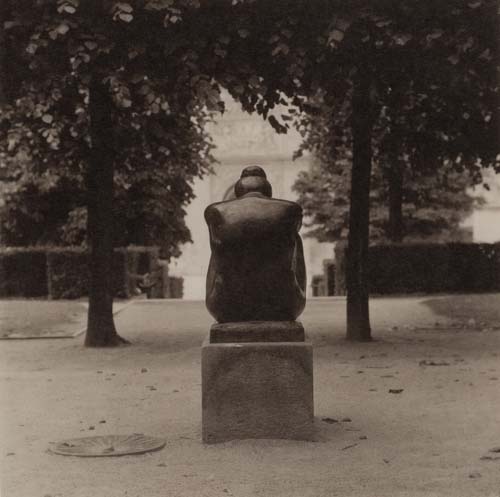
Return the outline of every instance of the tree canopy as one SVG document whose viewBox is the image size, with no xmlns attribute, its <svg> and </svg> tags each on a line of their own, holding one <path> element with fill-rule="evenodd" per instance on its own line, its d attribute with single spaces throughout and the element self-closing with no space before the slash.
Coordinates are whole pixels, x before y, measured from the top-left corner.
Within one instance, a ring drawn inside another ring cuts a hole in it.
<svg viewBox="0 0 500 497">
<path fill-rule="evenodd" d="M 14 244 L 47 243 L 78 244 L 85 241 L 86 207 L 86 166 L 89 156 L 89 85 L 97 72 L 112 94 L 113 134 L 107 137 L 114 150 L 116 200 L 113 210 L 114 239 L 116 244 L 138 243 L 162 245 L 167 256 L 178 254 L 178 245 L 191 239 L 184 221 L 184 208 L 193 197 L 192 178 L 207 173 L 212 162 L 210 137 L 206 135 L 205 124 L 212 114 L 202 97 L 212 89 L 200 90 L 203 84 L 184 85 L 166 71 L 163 64 L 153 73 L 148 67 L 163 50 L 161 42 L 153 43 L 154 38 L 148 39 L 145 24 L 158 17 L 152 3 L 145 5 L 134 31 L 130 27 L 133 8 L 127 3 L 110 2 L 105 16 L 99 17 L 86 5 L 75 2 L 23 2 L 11 6 L 11 21 L 6 22 L 6 35 L 11 64 L 31 69 L 20 76 L 19 84 L 9 92 L 11 105 L 2 112 L 0 151 L 6 182 L 4 193 L 6 205 L 3 234 L 6 241 Z M 181 61 L 174 58 L 175 63 L 184 70 Z M 157 29 L 166 30 L 162 23 Z"/>
<path fill-rule="evenodd" d="M 431 174 L 420 173 L 407 166 L 403 172 L 402 200 L 401 204 L 402 216 L 402 239 L 393 240 L 389 220 L 389 184 L 390 178 L 383 165 L 375 162 L 372 170 L 370 200 L 370 243 L 394 241 L 462 240 L 466 234 L 461 224 L 471 214 L 474 207 L 482 204 L 481 198 L 474 196 L 468 191 L 471 184 L 468 172 L 460 173 L 443 167 Z M 294 190 L 299 194 L 298 203 L 304 208 L 306 235 L 322 242 L 333 242 L 347 239 L 348 231 L 350 187 L 350 165 L 338 160 L 334 165 L 322 162 L 316 159 L 311 166 L 310 170 L 301 172 L 294 185 Z"/>
</svg>

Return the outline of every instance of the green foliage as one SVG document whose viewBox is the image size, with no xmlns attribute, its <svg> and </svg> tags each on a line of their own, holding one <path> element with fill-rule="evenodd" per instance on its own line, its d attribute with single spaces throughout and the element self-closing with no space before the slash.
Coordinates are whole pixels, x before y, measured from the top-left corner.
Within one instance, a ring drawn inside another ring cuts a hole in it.
<svg viewBox="0 0 500 497">
<path fill-rule="evenodd" d="M 466 195 L 466 187 L 482 182 L 482 168 L 490 166 L 500 171 L 498 105 L 499 99 L 497 55 L 498 22 L 494 2 L 484 1 L 467 4 L 451 0 L 435 5 L 411 2 L 363 4 L 358 17 L 347 11 L 333 22 L 328 40 L 332 51 L 323 54 L 333 69 L 318 78 L 316 93 L 311 93 L 304 108 L 305 113 L 297 117 L 296 124 L 305 138 L 298 155 L 309 149 L 317 160 L 311 171 L 303 174 L 295 185 L 301 202 L 315 227 L 311 234 L 321 240 L 335 240 L 348 236 L 351 171 L 353 158 L 351 126 L 353 120 L 352 96 L 354 79 L 362 68 L 370 83 L 373 163 L 370 194 L 371 238 L 377 240 L 393 237 L 394 190 L 403 189 L 399 207 L 404 221 L 405 235 L 410 239 L 453 235 L 459 223 L 471 210 L 476 200 Z"/>
<path fill-rule="evenodd" d="M 49 298 L 56 299 L 73 299 L 82 297 L 88 295 L 89 282 L 88 259 L 88 252 L 80 247 L 68 247 L 64 248 L 55 248 L 47 250 L 47 276 L 49 284 Z M 128 298 L 132 295 L 129 289 L 129 272 L 128 274 L 129 252 L 127 249 L 115 249 L 113 257 L 112 278 L 113 292 L 115 296 L 123 298 Z"/>
<path fill-rule="evenodd" d="M 169 277 L 168 284 L 169 282 L 169 288 L 168 290 L 169 294 L 169 298 L 182 298 L 183 296 L 183 278 L 179 277 Z"/>
<path fill-rule="evenodd" d="M 192 180 L 210 171 L 212 144 L 203 127 L 211 117 L 218 91 L 215 83 L 201 77 L 197 68 L 189 64 L 190 49 L 175 37 L 175 25 L 181 20 L 181 11 L 197 7 L 195 2 L 85 2 L 60 0 L 52 1 L 11 3 L 9 16 L 5 24 L 10 56 L 20 68 L 26 66 L 9 106 L 4 106 L 0 120 L 0 171 L 6 185 L 2 192 L 5 214 L 4 236 L 9 243 L 83 243 L 85 239 L 86 169 L 91 147 L 89 136 L 89 87 L 96 79 L 105 84 L 113 99 L 113 135 L 107 137 L 115 159 L 115 236 L 116 244 L 138 243 L 161 244 L 167 257 L 178 254 L 178 245 L 191 239 L 184 222 L 185 206 L 193 199 Z"/>
<path fill-rule="evenodd" d="M 446 244 L 431 244 L 375 245 L 370 247 L 368 262 L 370 292 L 378 294 L 457 292 L 488 292 L 500 290 L 500 244 L 483 244 L 450 243 Z M 346 245 L 341 242 L 335 250 L 336 262 L 336 295 L 345 292 L 345 265 Z"/>
<path fill-rule="evenodd" d="M 47 297 L 53 299 L 72 299 L 84 297 L 88 294 L 89 282 L 88 251 L 81 247 L 5 247 L 0 249 L 0 297 Z M 158 270 L 159 247 L 149 247 L 132 246 L 124 248 L 115 248 L 113 257 L 112 270 L 113 293 L 116 297 L 128 298 L 134 295 L 144 275 L 148 273 L 153 274 Z"/>
<path fill-rule="evenodd" d="M 47 265 L 46 251 L 41 248 L 20 249 L 18 248 L 0 248 L 0 297 L 18 296 L 23 297 L 35 297 L 46 296 L 48 292 Z"/>
<path fill-rule="evenodd" d="M 460 225 L 472 212 L 473 207 L 481 204 L 482 200 L 469 194 L 467 190 L 471 183 L 468 172 L 458 173 L 445 167 L 424 173 L 414 169 L 407 165 L 404 170 L 403 195 L 402 202 L 403 234 L 406 241 L 443 240 L 459 239 L 464 235 Z M 304 225 L 311 228 L 305 235 L 324 241 L 336 241 L 347 238 L 349 223 L 350 179 L 350 165 L 347 158 L 332 165 L 315 162 L 309 171 L 301 172 L 294 185 L 294 189 L 299 195 L 298 202 L 303 207 L 306 218 Z M 384 164 L 375 163 L 372 170 L 370 201 L 370 240 L 375 242 L 390 241 L 389 224 L 389 180 L 385 174 Z"/>
<path fill-rule="evenodd" d="M 62 249 L 54 249 L 47 252 L 47 269 L 49 284 L 49 297 L 53 299 L 75 299 L 87 295 L 89 283 L 88 266 L 88 254 L 84 249 L 75 247 L 69 247 Z"/>
<path fill-rule="evenodd" d="M 128 279 L 128 294 L 133 296 L 140 284 L 141 276 L 147 274 L 155 275 L 158 270 L 159 251 L 157 247 L 150 247 L 129 246 L 125 250 Z"/>
</svg>

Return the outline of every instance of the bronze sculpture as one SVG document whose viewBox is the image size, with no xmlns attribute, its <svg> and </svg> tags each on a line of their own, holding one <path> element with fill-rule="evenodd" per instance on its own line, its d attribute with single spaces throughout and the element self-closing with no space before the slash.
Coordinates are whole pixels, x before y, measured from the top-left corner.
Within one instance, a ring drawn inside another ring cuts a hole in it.
<svg viewBox="0 0 500 497">
<path fill-rule="evenodd" d="M 250 321 L 294 321 L 305 307 L 306 276 L 302 242 L 298 232 L 302 222 L 302 208 L 294 202 L 272 198 L 272 188 L 263 169 L 258 166 L 251 166 L 244 169 L 235 187 L 236 199 L 211 204 L 205 211 L 205 218 L 209 228 L 210 242 L 212 252 L 207 276 L 206 303 L 208 310 L 219 323 Z"/>
</svg>

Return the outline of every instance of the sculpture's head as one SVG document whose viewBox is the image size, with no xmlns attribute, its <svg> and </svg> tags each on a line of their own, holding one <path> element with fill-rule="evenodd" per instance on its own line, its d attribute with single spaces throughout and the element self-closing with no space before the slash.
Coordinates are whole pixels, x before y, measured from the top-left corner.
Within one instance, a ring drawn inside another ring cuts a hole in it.
<svg viewBox="0 0 500 497">
<path fill-rule="evenodd" d="M 240 178 L 234 186 L 234 191 L 237 198 L 238 198 L 248 193 L 258 192 L 268 197 L 272 197 L 272 189 L 271 185 L 267 180 L 264 170 L 258 166 L 248 166 L 242 172 Z"/>
</svg>

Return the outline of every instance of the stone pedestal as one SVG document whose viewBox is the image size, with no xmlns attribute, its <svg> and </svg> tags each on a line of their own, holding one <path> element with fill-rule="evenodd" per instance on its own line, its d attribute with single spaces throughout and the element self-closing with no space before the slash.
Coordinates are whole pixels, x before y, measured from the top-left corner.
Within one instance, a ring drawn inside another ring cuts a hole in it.
<svg viewBox="0 0 500 497">
<path fill-rule="evenodd" d="M 210 343 L 224 343 L 271 342 L 305 342 L 305 337 L 304 328 L 300 322 L 296 321 L 250 321 L 246 322 L 230 322 L 221 324 L 217 323 L 211 327 L 209 339 Z"/>
<path fill-rule="evenodd" d="M 227 342 L 228 336 L 222 339 L 219 333 L 213 333 L 214 337 L 219 335 L 219 343 L 211 343 L 209 337 L 202 346 L 202 439 L 207 443 L 223 442 L 234 439 L 257 438 L 275 438 L 305 440 L 311 439 L 313 430 L 313 362 L 312 345 L 306 341 L 242 342 Z M 226 326 L 226 330 L 237 330 L 236 336 L 240 338 L 246 334 L 240 330 L 244 323 L 232 323 L 218 326 Z M 283 322 L 267 336 L 282 337 Z M 297 337 L 300 332 L 294 324 L 291 336 Z M 263 321 L 260 325 L 252 322 L 252 328 L 267 325 Z M 257 336 L 264 336 L 266 332 L 257 330 Z"/>
</svg>

